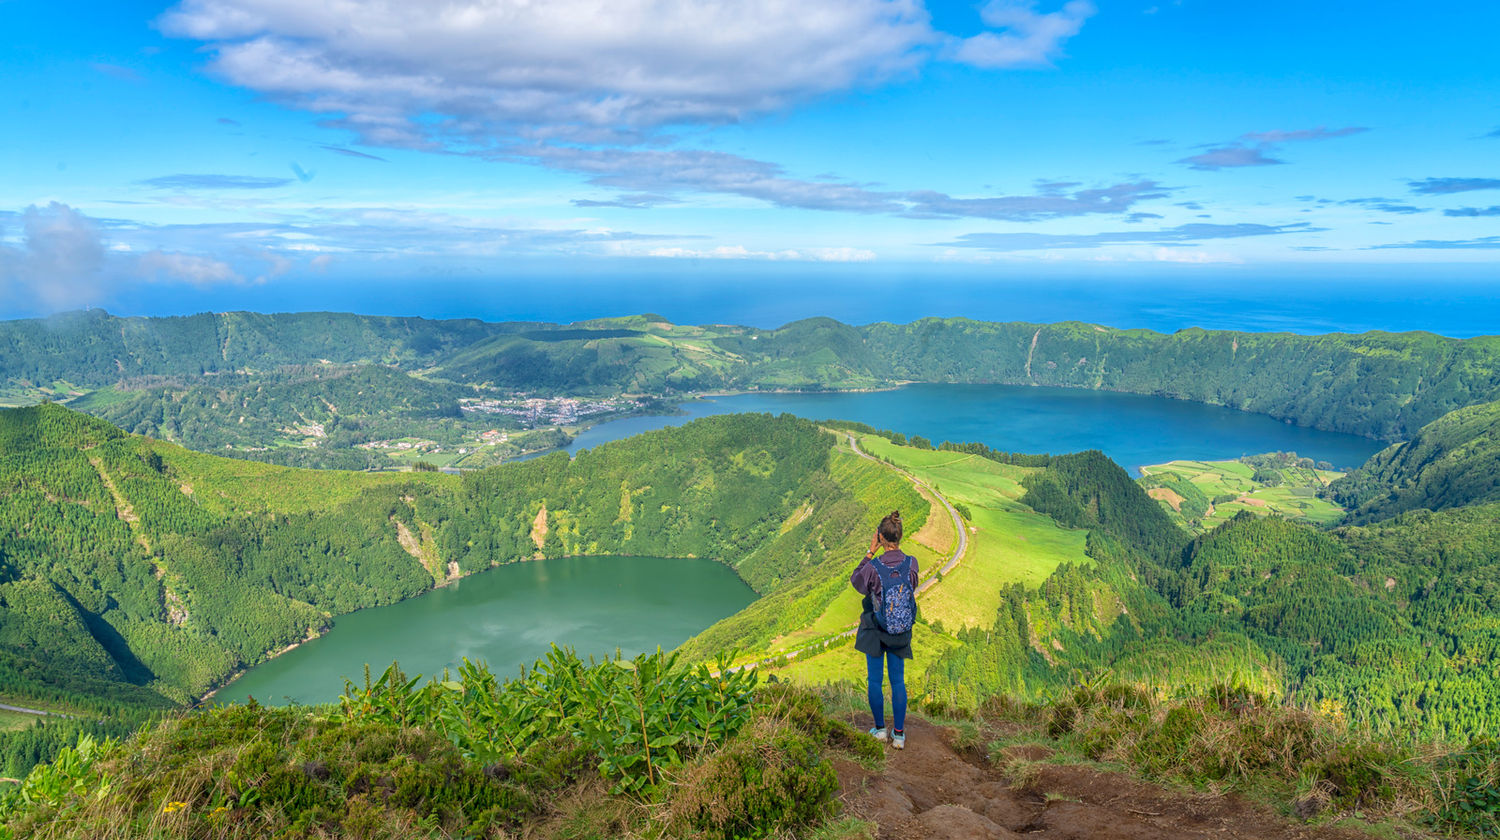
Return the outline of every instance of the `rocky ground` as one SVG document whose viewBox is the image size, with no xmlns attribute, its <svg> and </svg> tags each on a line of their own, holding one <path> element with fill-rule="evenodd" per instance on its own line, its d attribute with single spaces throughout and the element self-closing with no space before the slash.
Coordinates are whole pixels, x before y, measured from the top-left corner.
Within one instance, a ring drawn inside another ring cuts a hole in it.
<svg viewBox="0 0 1500 840">
<path fill-rule="evenodd" d="M 1349 830 L 1301 825 L 1241 797 L 1173 791 L 1098 769 L 1041 762 L 1050 754 L 1041 745 L 1010 747 L 1004 761 L 1015 769 L 1004 774 L 983 755 L 953 749 L 951 731 L 917 719 L 909 720 L 906 750 L 887 749 L 885 767 L 876 773 L 847 760 L 836 763 L 842 798 L 850 814 L 877 823 L 879 840 L 1008 840 L 1014 838 L 1057 840 L 1188 840 L 1234 838 L 1249 840 L 1353 840 L 1370 836 Z M 871 725 L 868 717 L 853 722 L 865 729 Z"/>
</svg>

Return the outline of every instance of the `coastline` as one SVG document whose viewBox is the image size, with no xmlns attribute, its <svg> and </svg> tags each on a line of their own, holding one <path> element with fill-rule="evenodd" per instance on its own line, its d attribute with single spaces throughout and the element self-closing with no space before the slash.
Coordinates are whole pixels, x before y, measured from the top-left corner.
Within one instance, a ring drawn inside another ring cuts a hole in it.
<svg viewBox="0 0 1500 840">
<path fill-rule="evenodd" d="M 307 637 L 268 654 L 263 661 L 250 666 L 238 668 L 223 681 L 201 697 L 189 704 L 189 708 L 199 708 L 207 705 L 212 698 L 250 670 L 272 660 L 324 635 L 332 629 L 332 618 L 326 624 L 315 632 L 310 632 Z"/>
</svg>

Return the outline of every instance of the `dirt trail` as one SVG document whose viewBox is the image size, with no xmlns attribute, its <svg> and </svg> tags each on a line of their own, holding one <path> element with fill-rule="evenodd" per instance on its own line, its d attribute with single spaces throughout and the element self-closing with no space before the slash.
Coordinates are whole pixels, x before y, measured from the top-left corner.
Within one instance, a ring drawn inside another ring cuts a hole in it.
<svg viewBox="0 0 1500 840">
<path fill-rule="evenodd" d="M 90 454 L 87 458 L 114 500 L 118 518 L 126 523 L 138 543 L 148 554 L 153 553 L 150 544 L 141 526 L 139 517 L 104 467 L 102 459 Z"/>
<path fill-rule="evenodd" d="M 1025 837 L 1052 840 L 1199 840 L 1231 838 L 1259 840 L 1368 840 L 1368 835 L 1337 829 L 1296 825 L 1261 806 L 1235 796 L 1217 796 L 1169 791 L 1117 774 L 1076 766 L 1033 763 L 1023 785 L 1014 785 L 980 756 L 959 753 L 950 746 L 949 731 L 918 719 L 908 719 L 906 750 L 887 749 L 885 768 L 875 774 L 846 759 L 836 762 L 842 798 L 849 814 L 878 823 L 879 840 L 1006 840 Z M 1045 747 L 1013 748 L 1034 751 L 1021 757 L 1034 760 L 1046 757 Z M 865 729 L 872 723 L 867 716 L 854 723 Z"/>
</svg>

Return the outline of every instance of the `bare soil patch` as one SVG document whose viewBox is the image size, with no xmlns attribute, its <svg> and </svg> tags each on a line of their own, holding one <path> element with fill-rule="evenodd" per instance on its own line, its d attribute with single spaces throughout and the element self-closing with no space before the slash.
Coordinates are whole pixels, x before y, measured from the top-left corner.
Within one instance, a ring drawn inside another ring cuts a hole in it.
<svg viewBox="0 0 1500 840">
<path fill-rule="evenodd" d="M 1151 498 L 1164 501 L 1171 506 L 1174 511 L 1180 512 L 1181 505 L 1184 500 L 1183 496 L 1168 488 L 1162 487 L 1148 490 L 1147 493 Z"/>
<path fill-rule="evenodd" d="M 1023 837 L 1051 840 L 1204 840 L 1231 837 L 1246 840 L 1355 840 L 1369 835 L 1347 830 L 1297 824 L 1259 804 L 1234 795 L 1221 796 L 1169 790 L 1119 774 L 1084 766 L 1044 763 L 1051 751 L 1038 744 L 1006 748 L 1002 760 L 1012 766 L 1016 784 L 979 754 L 954 750 L 949 731 L 919 719 L 908 719 L 906 750 L 887 749 L 885 768 L 875 773 L 847 760 L 835 761 L 842 800 L 851 815 L 877 823 L 879 840 L 1010 840 Z M 866 728 L 873 722 L 866 716 L 854 724 Z"/>
<path fill-rule="evenodd" d="M 548 532 L 547 508 L 543 504 L 534 520 L 530 535 L 531 539 L 536 547 L 539 551 L 543 548 Z"/>
</svg>

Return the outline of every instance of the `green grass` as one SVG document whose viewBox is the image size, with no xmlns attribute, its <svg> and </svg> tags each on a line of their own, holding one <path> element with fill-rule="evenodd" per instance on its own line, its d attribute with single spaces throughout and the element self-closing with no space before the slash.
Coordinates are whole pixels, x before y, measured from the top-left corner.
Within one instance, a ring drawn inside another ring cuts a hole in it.
<svg viewBox="0 0 1500 840">
<path fill-rule="evenodd" d="M 1084 551 L 1086 531 L 1060 528 L 1049 518 L 1018 502 L 1024 491 L 1019 481 L 1034 469 L 1001 464 L 975 455 L 898 446 L 883 438 L 867 434 L 859 440 L 862 448 L 878 457 L 886 458 L 924 481 L 953 502 L 965 505 L 971 513 L 969 549 L 957 568 L 924 595 L 920 609 L 928 621 L 940 621 L 945 628 L 986 627 L 992 624 L 1003 586 L 1017 582 L 1036 587 L 1063 562 L 1089 563 Z"/>
<path fill-rule="evenodd" d="M 993 623 L 1002 587 L 1019 582 L 1031 587 L 1039 586 L 1062 562 L 1090 563 L 1084 552 L 1087 531 L 1060 528 L 1050 518 L 1015 504 L 1020 510 L 1004 510 L 981 507 L 965 502 L 972 509 L 974 528 L 966 557 L 943 581 L 924 594 L 921 607 L 924 617 L 931 621 L 941 621 L 945 628 L 990 627 Z"/>
<path fill-rule="evenodd" d="M 1317 490 L 1343 474 L 1338 472 L 1293 467 L 1277 470 L 1284 480 L 1281 485 L 1273 487 L 1253 480 L 1254 469 L 1241 461 L 1201 461 L 1179 460 L 1164 464 L 1142 467 L 1143 476 L 1174 474 L 1191 482 L 1210 498 L 1232 494 L 1237 500 L 1218 503 L 1200 524 L 1201 530 L 1209 530 L 1229 520 L 1241 511 L 1247 510 L 1258 515 L 1276 514 L 1320 525 L 1334 524 L 1344 516 L 1344 509 L 1332 502 L 1315 496 Z M 1176 513 L 1167 502 L 1162 501 L 1169 512 Z"/>
<path fill-rule="evenodd" d="M 41 718 L 36 715 L 0 709 L 0 732 L 20 730 L 29 727 Z"/>
<path fill-rule="evenodd" d="M 967 553 L 957 568 L 921 596 L 918 609 L 924 622 L 917 625 L 913 641 L 917 657 L 908 669 L 908 681 L 914 697 L 920 696 L 925 665 L 959 642 L 947 633 L 966 627 L 986 627 L 992 625 L 1003 587 L 1011 583 L 1038 586 L 1061 562 L 1090 563 L 1084 552 L 1086 531 L 1065 529 L 1018 502 L 1024 491 L 1019 482 L 1031 470 L 964 454 L 897 446 L 878 436 L 860 436 L 863 451 L 888 460 L 933 487 L 952 502 L 964 504 L 972 515 Z M 865 679 L 865 659 L 846 642 L 816 655 L 805 654 L 771 673 L 802 684 L 826 684 L 847 681 L 861 686 Z M 860 597 L 846 586 L 835 596 L 819 617 L 805 628 L 777 639 L 772 649 L 784 649 L 832 635 L 856 624 L 860 607 Z M 909 539 L 902 547 L 918 558 L 925 575 L 934 573 L 951 555 L 951 548 L 939 554 Z M 934 506 L 929 515 L 948 517 L 942 506 Z M 855 460 L 841 447 L 839 459 Z M 940 633 L 926 622 L 939 622 L 944 630 Z M 876 467 L 863 460 L 864 470 Z"/>
<path fill-rule="evenodd" d="M 823 685 L 844 682 L 863 687 L 867 679 L 866 656 L 855 650 L 851 643 L 845 643 L 814 655 L 802 655 L 781 668 L 767 669 L 765 672 L 801 685 Z M 914 658 L 907 663 L 906 678 L 909 695 L 913 700 L 919 699 L 923 692 L 925 666 L 948 650 L 960 644 L 956 638 L 936 632 L 929 624 L 919 622 L 914 628 L 912 642 Z"/>
<path fill-rule="evenodd" d="M 306 470 L 203 454 L 171 444 L 156 442 L 151 446 L 184 475 L 191 475 L 192 495 L 204 506 L 221 513 L 263 510 L 278 513 L 296 513 L 333 508 L 351 501 L 369 487 L 416 482 L 436 484 L 457 483 L 459 478 L 439 473 L 370 473 L 329 470 Z"/>
</svg>

